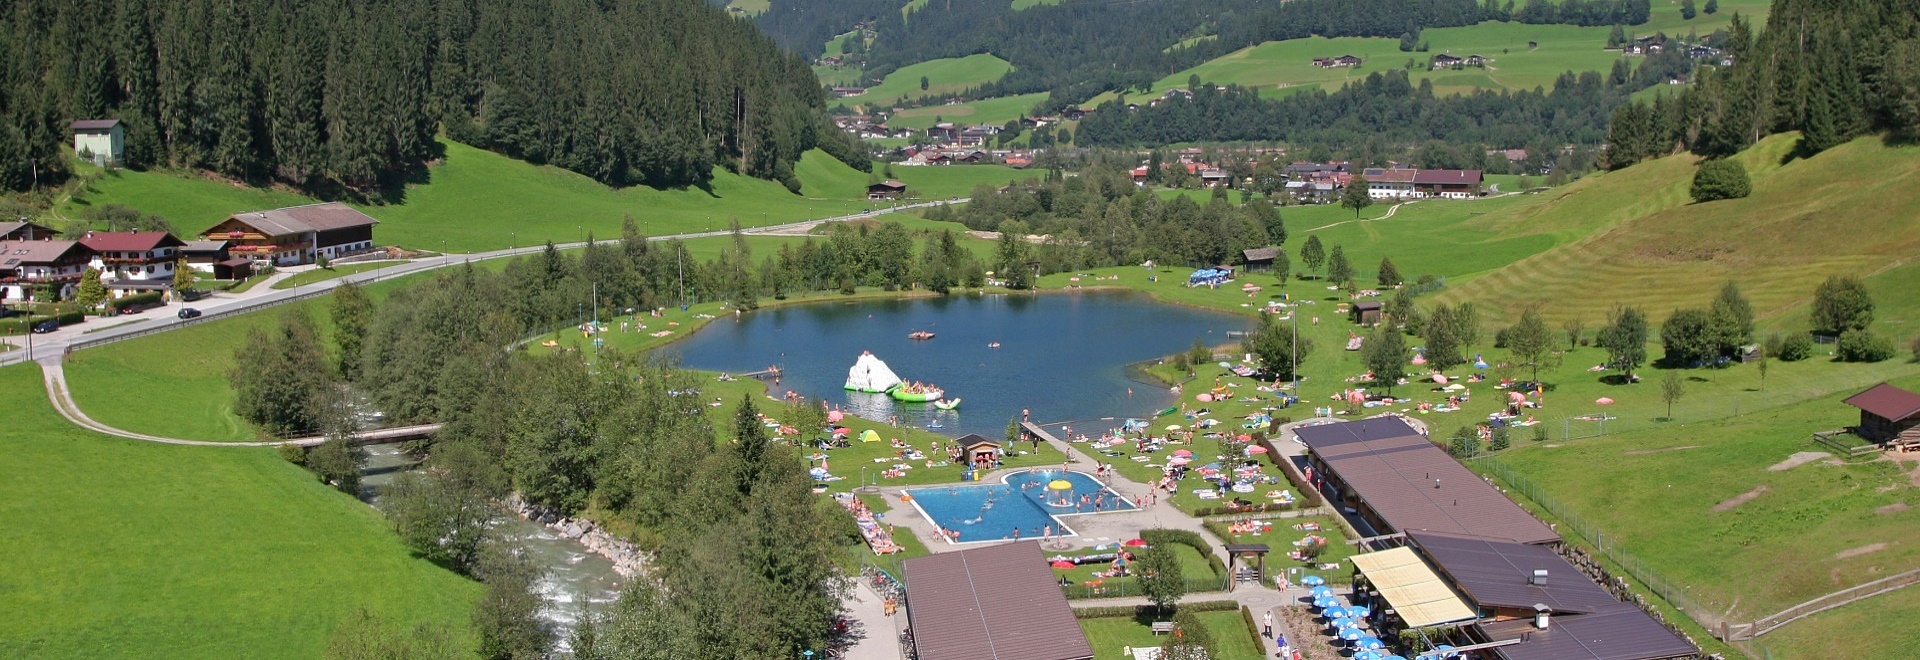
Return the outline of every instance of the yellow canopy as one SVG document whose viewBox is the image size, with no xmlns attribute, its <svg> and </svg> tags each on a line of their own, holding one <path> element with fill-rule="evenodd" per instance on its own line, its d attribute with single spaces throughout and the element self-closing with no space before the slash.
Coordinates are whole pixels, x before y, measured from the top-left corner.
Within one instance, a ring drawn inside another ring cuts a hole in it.
<svg viewBox="0 0 1920 660">
<path fill-rule="evenodd" d="M 868 429 L 861 434 L 861 438 L 863 442 L 881 442 L 882 440 L 879 434 L 874 429 Z"/>
<path fill-rule="evenodd" d="M 1350 557 L 1354 564 L 1368 579 L 1409 627 L 1418 628 L 1473 619 L 1478 615 L 1410 548 L 1402 547 Z"/>
<path fill-rule="evenodd" d="M 1066 480 L 1053 480 L 1048 484 L 1048 488 L 1052 490 L 1070 490 L 1073 486 L 1071 482 Z"/>
</svg>

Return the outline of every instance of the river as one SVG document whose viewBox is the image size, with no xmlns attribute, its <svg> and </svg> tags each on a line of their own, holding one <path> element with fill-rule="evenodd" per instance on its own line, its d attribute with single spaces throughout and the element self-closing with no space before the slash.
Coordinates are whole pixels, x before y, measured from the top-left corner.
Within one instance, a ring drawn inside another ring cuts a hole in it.
<svg viewBox="0 0 1920 660">
<path fill-rule="evenodd" d="M 823 398 L 872 420 L 899 416 L 902 423 L 920 426 L 939 419 L 941 434 L 1002 436 L 1008 419 L 1027 408 L 1036 422 L 1057 423 L 1150 415 L 1174 401 L 1168 389 L 1129 372 L 1128 365 L 1178 352 L 1198 338 L 1212 345 L 1230 343 L 1227 332 L 1249 329 L 1254 321 L 1241 316 L 1155 302 L 1144 294 L 1116 290 L 1028 295 L 965 295 L 935 298 L 814 303 L 761 310 L 735 318 L 719 318 L 687 339 L 662 350 L 679 353 L 686 367 L 743 374 L 778 364 L 786 371 L 774 394 L 789 390 L 811 398 Z M 938 383 L 950 398 L 962 398 L 959 410 L 941 412 L 926 404 L 901 404 L 885 396 L 844 391 L 847 373 L 862 351 L 872 351 L 904 380 Z M 936 333 L 932 340 L 912 340 L 906 336 L 919 329 Z M 1090 424 L 1085 431 L 1106 428 Z"/>
<path fill-rule="evenodd" d="M 612 562 L 600 556 L 588 553 L 580 543 L 562 537 L 546 527 L 506 514 L 501 529 L 508 538 L 519 543 L 534 563 L 547 571 L 538 588 L 547 605 L 540 614 L 559 632 L 558 648 L 566 651 L 566 642 L 583 611 L 599 612 L 616 599 L 623 580 L 615 571 Z M 415 460 L 397 444 L 365 446 L 361 450 L 361 467 L 362 471 L 361 500 L 377 505 L 380 491 Z"/>
</svg>

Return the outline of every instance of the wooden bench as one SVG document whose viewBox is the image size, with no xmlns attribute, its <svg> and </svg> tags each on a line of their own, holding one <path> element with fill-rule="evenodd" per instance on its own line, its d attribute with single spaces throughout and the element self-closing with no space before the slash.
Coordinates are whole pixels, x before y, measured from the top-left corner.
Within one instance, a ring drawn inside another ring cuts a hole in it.
<svg viewBox="0 0 1920 660">
<path fill-rule="evenodd" d="M 1170 633 L 1174 630 L 1174 623 L 1170 621 L 1159 621 L 1151 623 L 1151 629 L 1154 635 Z"/>
</svg>

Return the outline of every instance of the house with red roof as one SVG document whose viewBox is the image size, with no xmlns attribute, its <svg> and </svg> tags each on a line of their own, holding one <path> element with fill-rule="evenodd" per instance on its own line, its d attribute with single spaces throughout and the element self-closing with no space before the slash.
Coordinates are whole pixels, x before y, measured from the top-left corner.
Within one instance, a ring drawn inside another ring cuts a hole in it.
<svg viewBox="0 0 1920 660">
<path fill-rule="evenodd" d="M 179 250 L 186 244 L 166 232 L 89 232 L 78 241 L 92 252 L 89 266 L 100 271 L 100 279 L 113 297 L 120 297 L 136 293 L 165 291 L 171 287 L 176 264 L 182 257 Z"/>
</svg>

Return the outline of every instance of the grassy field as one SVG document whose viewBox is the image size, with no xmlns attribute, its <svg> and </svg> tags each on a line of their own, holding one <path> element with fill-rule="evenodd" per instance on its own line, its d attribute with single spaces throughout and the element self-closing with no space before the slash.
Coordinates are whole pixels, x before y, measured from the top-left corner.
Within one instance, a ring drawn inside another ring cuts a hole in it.
<svg viewBox="0 0 1920 660">
<path fill-rule="evenodd" d="M 1095 660 L 1128 660 L 1122 650 L 1126 647 L 1158 647 L 1167 640 L 1164 635 L 1155 635 L 1150 628 L 1154 618 L 1101 617 L 1080 620 L 1081 627 L 1095 650 Z M 1220 660 L 1258 660 L 1264 656 L 1260 643 L 1248 628 L 1238 609 L 1232 610 L 1201 612 L 1196 615 L 1214 641 L 1214 657 Z"/>
<path fill-rule="evenodd" d="M 0 618 L 0 656 L 19 658 L 152 657 L 156 658 L 321 657 L 330 630 L 361 607 L 392 622 L 430 621 L 445 626 L 463 641 L 478 585 L 408 554 L 376 510 L 323 485 L 270 450 L 175 447 L 99 436 L 70 425 L 49 406 L 36 366 L 0 368 L 0 389 L 13 403 L 4 437 L 8 478 L 0 481 L 0 551 L 8 558 L 0 572 L 0 601 L 9 615 Z"/>
<path fill-rule="evenodd" d="M 1857 423 L 1858 411 L 1839 402 L 1852 392 L 1840 392 L 1751 415 L 1563 443 L 1528 444 L 1503 455 L 1502 460 L 1538 483 L 1549 484 L 1556 497 L 1591 523 L 1607 531 L 1610 542 L 1623 547 L 1716 612 L 1725 611 L 1736 621 L 1769 614 L 1828 592 L 1920 566 L 1920 530 L 1907 508 L 1920 504 L 1914 465 L 1884 459 L 1849 463 L 1821 459 L 1790 468 L 1785 461 L 1795 453 L 1824 450 L 1810 441 L 1810 433 Z M 1909 377 L 1896 381 L 1910 388 L 1920 386 L 1920 378 Z"/>
<path fill-rule="evenodd" d="M 1481 89 L 1532 89 L 1537 86 L 1550 88 L 1557 75 L 1567 71 L 1608 71 L 1621 54 L 1603 49 L 1612 28 L 1489 22 L 1472 26 L 1423 30 L 1420 37 L 1430 46 L 1428 52 L 1400 52 L 1397 38 L 1308 38 L 1268 42 L 1245 48 L 1168 76 L 1155 83 L 1154 92 L 1187 85 L 1191 75 L 1199 75 L 1203 81 L 1222 85 L 1235 84 L 1258 89 L 1263 95 L 1279 95 L 1315 87 L 1332 90 L 1374 72 L 1403 68 L 1409 59 L 1414 60 L 1413 81 L 1431 80 L 1437 94 L 1463 93 Z M 1656 3 L 1649 23 L 1628 28 L 1635 37 L 1662 32 L 1674 37 L 1684 37 L 1693 30 L 1702 36 L 1726 27 L 1735 11 L 1763 24 L 1769 3 L 1764 0 L 1728 0 L 1715 15 L 1700 14 L 1692 21 L 1680 19 L 1678 3 Z M 1433 71 L 1426 67 L 1433 56 L 1444 53 L 1463 57 L 1475 53 L 1491 60 L 1488 67 Z M 1312 65 L 1313 58 L 1355 55 L 1366 61 L 1357 68 L 1320 68 Z M 1112 93 L 1099 95 L 1085 104 L 1087 108 L 1114 98 Z"/>
<path fill-rule="evenodd" d="M 138 171 L 121 169 L 104 172 L 103 178 L 55 210 L 56 214 L 68 217 L 77 216 L 90 207 L 115 204 L 128 206 L 166 219 L 173 225 L 176 235 L 196 238 L 199 232 L 216 224 L 232 213 L 312 203 L 313 199 L 292 193 L 246 186 L 206 178 L 197 174 L 162 170 Z M 76 165 L 82 171 L 100 171 L 91 165 Z"/>
<path fill-rule="evenodd" d="M 986 99 L 951 105 L 938 105 L 907 109 L 897 112 L 888 119 L 889 126 L 925 129 L 941 121 L 947 121 L 965 125 L 987 125 L 1002 126 L 1008 122 L 1029 114 L 1032 108 L 1047 97 L 1046 93 L 1030 94 Z"/>
<path fill-rule="evenodd" d="M 1780 164 L 1791 148 L 1794 135 L 1773 136 L 1739 156 L 1754 180 L 1754 193 L 1748 198 L 1692 205 L 1686 195 L 1695 158 L 1681 155 L 1586 179 L 1539 196 L 1547 200 L 1507 214 L 1489 214 L 1483 222 L 1512 222 L 1558 233 L 1574 227 L 1585 235 L 1456 285 L 1442 296 L 1449 301 L 1470 300 L 1511 311 L 1530 304 L 1542 304 L 1549 319 L 1579 317 L 1597 321 L 1616 301 L 1642 305 L 1657 321 L 1678 306 L 1704 304 L 1716 293 L 1718 281 L 1737 280 L 1761 318 L 1784 313 L 1809 300 L 1816 285 L 1833 273 L 1867 276 L 1908 263 L 1920 247 L 1920 147 L 1889 147 L 1876 138 L 1862 138 L 1814 157 Z"/>
<path fill-rule="evenodd" d="M 961 58 L 947 58 L 927 61 L 903 67 L 891 73 L 879 84 L 868 88 L 864 94 L 839 99 L 839 103 L 850 106 L 861 105 L 888 106 L 902 98 L 956 93 L 983 83 L 999 79 L 1013 68 L 1004 60 L 990 54 L 977 54 Z M 929 79 L 929 88 L 922 90 L 919 83 L 922 76 Z"/>
<path fill-rule="evenodd" d="M 770 6 L 770 0 L 732 0 L 726 5 L 730 8 L 736 8 L 748 16 L 753 16 L 765 12 Z"/>
</svg>

